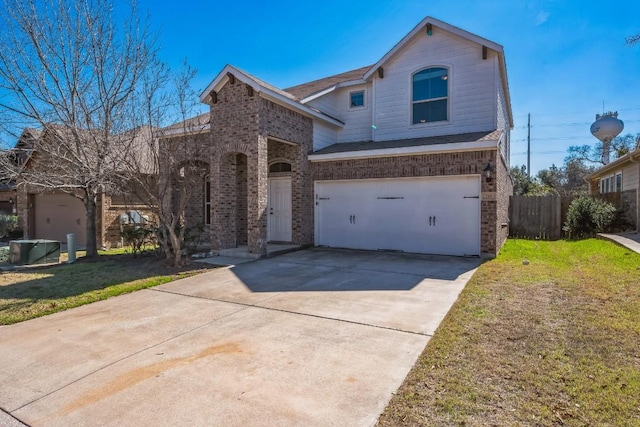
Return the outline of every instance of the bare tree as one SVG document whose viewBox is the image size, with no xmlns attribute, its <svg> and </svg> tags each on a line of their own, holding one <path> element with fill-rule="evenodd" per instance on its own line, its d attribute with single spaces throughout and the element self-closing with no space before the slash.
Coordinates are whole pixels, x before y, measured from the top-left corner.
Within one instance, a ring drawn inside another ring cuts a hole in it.
<svg viewBox="0 0 640 427">
<path fill-rule="evenodd" d="M 152 77 L 144 80 L 141 96 L 145 99 L 139 103 L 147 108 L 131 111 L 131 114 L 141 114 L 140 120 L 148 125 L 134 129 L 135 139 L 134 144 L 123 144 L 119 159 L 122 192 L 143 202 L 146 209 L 150 211 L 157 222 L 155 233 L 162 249 L 167 263 L 177 267 L 189 260 L 182 255 L 186 231 L 185 210 L 195 203 L 204 213 L 204 207 L 193 200 L 194 194 L 204 194 L 204 180 L 208 173 L 207 157 L 209 114 L 196 115 L 197 97 L 190 84 L 196 72 L 185 63 L 182 69 L 161 86 L 157 82 L 165 80 Z M 171 126 L 160 127 L 156 124 L 174 122 Z"/>
<path fill-rule="evenodd" d="M 592 164 L 597 164 L 601 165 L 606 164 L 604 159 L 610 156 L 603 156 L 605 148 L 600 140 L 593 145 L 571 146 L 568 150 L 568 155 L 564 162 L 571 160 L 578 160 Z M 612 154 L 614 159 L 621 157 L 633 150 L 636 145 L 638 138 L 640 138 L 640 134 L 634 135 L 629 133 L 625 135 L 614 138 L 609 145 L 610 154 Z"/>
<path fill-rule="evenodd" d="M 135 1 L 124 15 L 117 14 L 108 0 L 2 0 L 0 14 L 0 91 L 0 114 L 5 115 L 4 131 L 17 136 L 26 126 L 44 129 L 44 137 L 33 142 L 33 160 L 40 166 L 21 169 L 20 184 L 32 187 L 65 192 L 81 199 L 86 209 L 87 223 L 87 256 L 97 256 L 96 225 L 96 202 L 101 193 L 114 191 L 120 186 L 119 159 L 123 148 L 129 147 L 136 135 L 130 130 L 147 123 L 136 123 L 139 116 L 130 114 L 144 95 L 141 84 L 160 86 L 167 73 L 158 60 L 153 37 L 146 22 L 140 19 Z"/>
<path fill-rule="evenodd" d="M 640 34 L 636 35 L 630 36 L 629 35 L 626 39 L 627 44 L 631 45 L 635 45 L 639 43 L 640 41 Z"/>
</svg>

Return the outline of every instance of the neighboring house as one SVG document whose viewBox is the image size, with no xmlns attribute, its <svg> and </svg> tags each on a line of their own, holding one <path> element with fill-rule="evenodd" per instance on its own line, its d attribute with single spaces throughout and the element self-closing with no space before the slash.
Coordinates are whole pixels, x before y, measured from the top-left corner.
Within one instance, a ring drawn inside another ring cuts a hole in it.
<svg viewBox="0 0 640 427">
<path fill-rule="evenodd" d="M 589 184 L 589 190 L 591 194 L 620 193 L 621 205 L 623 211 L 627 219 L 634 229 L 638 230 L 640 222 L 640 138 L 637 147 L 632 151 L 628 153 L 600 168 L 585 178 Z"/>
<path fill-rule="evenodd" d="M 513 122 L 503 47 L 497 44 L 428 16 L 373 65 L 282 90 L 228 64 L 201 95 L 201 101 L 211 106 L 209 131 L 193 135 L 193 145 L 208 147 L 206 153 L 198 155 L 207 172 L 193 207 L 199 214 L 190 218 L 191 225 L 200 220 L 209 227 L 212 247 L 218 250 L 247 245 L 249 253 L 265 256 L 268 242 L 285 242 L 294 244 L 452 255 L 495 256 L 508 236 L 508 205 L 513 186 L 509 175 L 510 131 Z"/>
<path fill-rule="evenodd" d="M 49 239 L 66 242 L 68 234 L 75 233 L 77 245 L 84 246 L 87 238 L 87 222 L 85 206 L 80 199 L 61 190 L 26 184 L 19 176 L 17 181 L 16 210 L 25 238 L 36 239 Z M 123 243 L 121 236 L 121 215 L 144 208 L 132 202 L 135 198 L 122 195 L 99 194 L 97 205 L 97 219 L 96 230 L 98 247 L 120 247 Z M 58 137 L 65 132 L 62 127 L 51 125 L 42 131 L 28 128 L 24 130 L 13 151 L 17 153 L 20 165 L 24 168 L 48 168 L 52 166 L 39 160 L 39 153 L 33 148 L 37 140 L 54 141 L 54 133 Z"/>
</svg>

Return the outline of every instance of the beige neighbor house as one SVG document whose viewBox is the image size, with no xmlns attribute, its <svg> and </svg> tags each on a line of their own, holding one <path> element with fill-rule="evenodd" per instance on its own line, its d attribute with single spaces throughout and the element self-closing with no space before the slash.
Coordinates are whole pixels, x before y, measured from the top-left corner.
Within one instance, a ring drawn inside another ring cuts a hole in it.
<svg viewBox="0 0 640 427">
<path fill-rule="evenodd" d="M 508 202 L 513 189 L 509 173 L 510 131 L 513 122 L 503 46 L 428 16 L 373 65 L 282 90 L 228 64 L 202 93 L 200 100 L 210 106 L 208 125 L 191 137 L 193 145 L 206 148 L 197 155 L 202 163 L 204 181 L 194 197 L 187 223 L 205 222 L 213 250 L 246 247 L 247 252 L 264 257 L 271 242 L 373 250 L 387 250 L 465 256 L 496 256 L 508 235 Z"/>
<path fill-rule="evenodd" d="M 600 168 L 585 178 L 589 184 L 589 190 L 591 194 L 596 194 L 619 193 L 623 212 L 632 228 L 638 230 L 640 222 L 640 140 L 638 140 L 638 144 L 634 150 Z"/>
<path fill-rule="evenodd" d="M 66 242 L 68 234 L 75 234 L 76 245 L 85 246 L 87 237 L 87 225 L 86 210 L 81 200 L 65 192 L 48 189 L 38 186 L 26 185 L 18 177 L 16 195 L 16 213 L 25 238 L 32 239 L 48 239 Z M 122 227 L 121 214 L 130 215 L 136 217 L 135 212 L 143 212 L 144 205 L 134 203 L 136 198 L 125 195 L 100 194 L 97 201 L 97 213 L 96 236 L 98 247 L 110 248 L 122 246 L 121 227 Z M 23 168 L 50 168 L 51 164 L 41 161 L 38 153 L 33 148 L 36 140 L 54 141 L 56 137 L 61 137 L 64 131 L 52 124 L 43 130 L 25 129 L 19 139 L 14 150 L 19 153 L 20 163 Z"/>
</svg>

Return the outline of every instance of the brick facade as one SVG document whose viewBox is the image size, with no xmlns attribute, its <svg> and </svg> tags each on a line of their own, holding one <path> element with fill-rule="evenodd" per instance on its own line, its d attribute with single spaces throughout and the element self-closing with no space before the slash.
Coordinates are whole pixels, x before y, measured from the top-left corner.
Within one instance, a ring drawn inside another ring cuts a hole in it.
<svg viewBox="0 0 640 427">
<path fill-rule="evenodd" d="M 305 154 L 312 149 L 313 137 L 312 119 L 260 97 L 246 85 L 238 81 L 230 82 L 220 89 L 216 96 L 216 102 L 211 104 L 210 165 L 212 212 L 211 242 L 214 249 L 230 248 L 247 244 L 250 253 L 266 255 L 267 233 L 268 165 L 278 160 L 292 164 L 292 244 L 309 244 L 313 242 L 313 223 L 312 182 L 308 172 L 309 166 Z"/>
</svg>

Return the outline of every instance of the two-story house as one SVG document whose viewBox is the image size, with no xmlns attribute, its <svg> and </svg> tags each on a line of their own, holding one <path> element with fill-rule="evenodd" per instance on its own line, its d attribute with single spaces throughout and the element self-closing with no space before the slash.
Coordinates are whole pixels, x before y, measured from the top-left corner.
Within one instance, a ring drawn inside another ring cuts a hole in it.
<svg viewBox="0 0 640 427">
<path fill-rule="evenodd" d="M 503 46 L 428 16 L 375 64 L 282 90 L 228 64 L 201 94 L 201 101 L 211 106 L 208 130 L 192 137 L 207 147 L 206 155 L 198 155 L 208 170 L 201 197 L 190 210 L 200 210 L 199 217 L 191 212 L 191 222 L 200 219 L 209 229 L 214 250 L 246 245 L 251 253 L 264 256 L 269 242 L 376 250 L 389 250 L 446 255 L 495 256 L 508 236 L 508 201 L 513 188 L 509 173 L 510 131 L 513 123 Z"/>
</svg>

